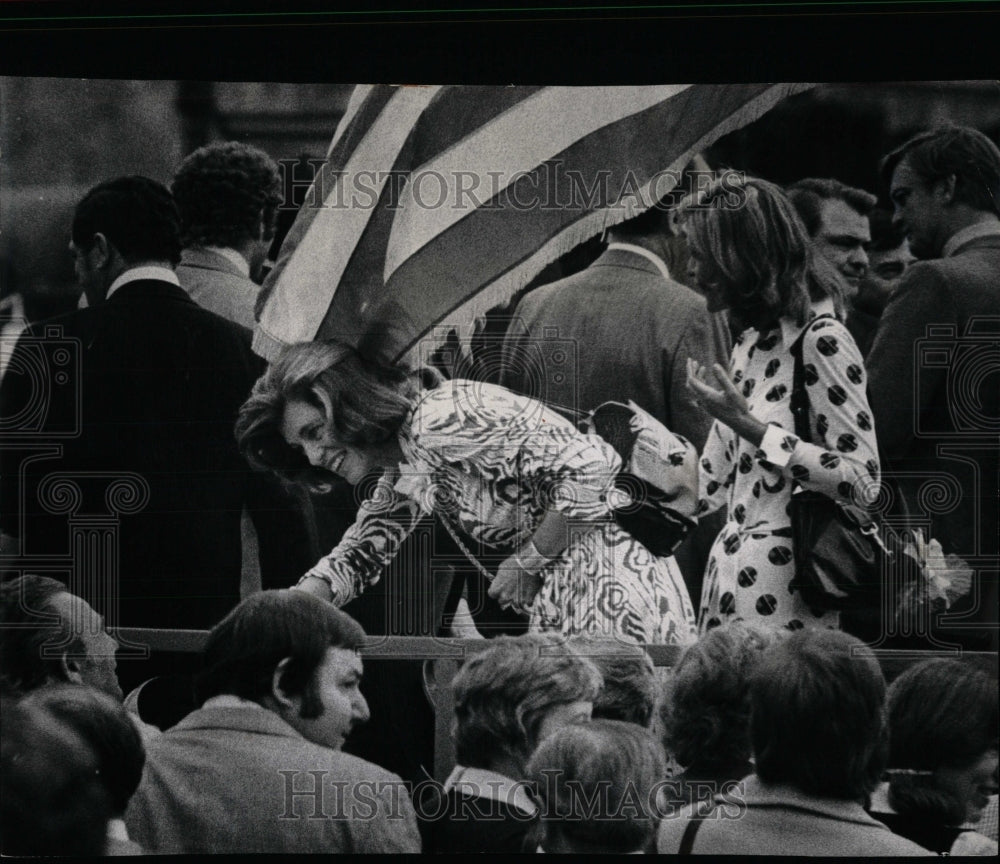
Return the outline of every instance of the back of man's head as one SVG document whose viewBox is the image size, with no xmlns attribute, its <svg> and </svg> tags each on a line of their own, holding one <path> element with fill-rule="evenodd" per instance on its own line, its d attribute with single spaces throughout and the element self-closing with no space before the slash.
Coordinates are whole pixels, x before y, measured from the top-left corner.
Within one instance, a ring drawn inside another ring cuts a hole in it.
<svg viewBox="0 0 1000 864">
<path fill-rule="evenodd" d="M 849 186 L 833 178 L 804 178 L 787 187 L 786 192 L 811 237 L 815 237 L 820 231 L 822 224 L 822 206 L 825 201 L 834 200 L 841 200 L 861 216 L 869 216 L 877 202 L 877 197 L 869 192 Z"/>
<path fill-rule="evenodd" d="M 238 141 L 210 143 L 188 155 L 180 165 L 170 185 L 180 211 L 183 245 L 226 247 L 235 248 L 250 240 L 269 239 L 273 236 L 278 208 L 282 201 L 282 181 L 277 165 L 265 152 Z M 258 238 L 263 225 L 264 237 Z"/>
<path fill-rule="evenodd" d="M 589 636 L 579 636 L 570 640 L 575 649 L 595 664 L 603 678 L 603 686 L 594 701 L 592 718 L 626 721 L 650 728 L 658 697 L 659 688 L 654 665 L 648 654 L 636 645 L 623 643 L 613 637 Z"/>
<path fill-rule="evenodd" d="M 145 761 L 145 751 L 140 733 L 124 707 L 109 696 L 91 687 L 66 684 L 58 684 L 38 689 L 24 698 L 23 705 L 48 711 L 51 716 L 82 737 L 98 758 L 100 778 L 105 786 L 115 815 L 121 817 L 140 782 Z"/>
<path fill-rule="evenodd" d="M 0 584 L 0 679 L 7 690 L 23 694 L 54 681 L 67 680 L 62 660 L 62 654 L 81 654 L 85 651 L 82 641 L 71 625 L 56 609 L 52 602 L 57 595 L 67 593 L 67 587 L 53 578 L 34 574 L 27 574 Z"/>
<path fill-rule="evenodd" d="M 945 126 L 917 134 L 889 153 L 882 159 L 879 169 L 882 180 L 889 188 L 895 168 L 904 161 L 928 188 L 952 175 L 955 179 L 954 202 L 965 205 L 975 210 L 1000 215 L 1000 148 L 988 137 L 976 129 L 960 126 Z"/>
<path fill-rule="evenodd" d="M 77 205 L 72 225 L 72 243 L 81 250 L 88 250 L 93 246 L 95 234 L 102 234 L 117 251 L 127 265 L 145 262 L 162 262 L 176 265 L 180 258 L 180 230 L 179 215 L 172 196 L 164 185 L 145 177 L 133 175 L 106 181 L 91 189 Z"/>
<path fill-rule="evenodd" d="M 537 744 L 544 722 L 553 709 L 580 701 L 592 702 L 601 688 L 601 674 L 591 661 L 581 655 L 564 639 L 554 634 L 539 633 L 491 639 L 489 646 L 466 660 L 453 681 L 455 704 L 457 761 L 464 766 L 488 769 L 501 760 L 510 759 L 524 763 Z"/>
<path fill-rule="evenodd" d="M 751 675 L 750 688 L 751 714 L 751 738 L 757 776 L 766 783 L 791 785 L 808 795 L 845 800 L 861 800 L 875 789 L 888 757 L 888 728 L 885 705 L 886 684 L 874 653 L 859 639 L 839 631 L 810 629 L 799 631 L 766 649 Z"/>
<path fill-rule="evenodd" d="M 227 694 L 260 703 L 272 696 L 275 671 L 284 660 L 288 660 L 281 675 L 281 689 L 286 695 L 302 697 L 301 717 L 314 718 L 322 714 L 322 704 L 316 688 L 316 673 L 331 647 L 355 650 L 362 646 L 365 633 L 356 621 L 330 604 L 301 591 L 284 589 L 260 592 L 243 601 L 211 630 L 204 652 L 204 668 L 196 680 L 196 697 L 199 704 L 215 696 Z"/>
<path fill-rule="evenodd" d="M 11 856 L 99 856 L 104 855 L 108 821 L 116 815 L 101 777 L 99 760 L 87 740 L 44 708 L 0 699 L 3 733 L 0 737 L 0 853 Z"/>
<path fill-rule="evenodd" d="M 539 791 L 543 834 L 542 843 L 545 852 L 606 853 L 624 854 L 642 851 L 650 845 L 659 821 L 656 790 L 666 777 L 665 758 L 661 746 L 649 730 L 628 722 L 609 720 L 596 720 L 590 723 L 560 729 L 541 742 L 528 764 L 528 777 Z"/>
</svg>

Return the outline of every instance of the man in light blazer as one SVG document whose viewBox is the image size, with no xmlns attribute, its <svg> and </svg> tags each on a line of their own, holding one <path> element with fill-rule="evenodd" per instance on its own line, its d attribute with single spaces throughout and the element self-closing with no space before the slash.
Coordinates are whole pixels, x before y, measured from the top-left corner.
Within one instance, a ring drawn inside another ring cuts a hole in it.
<svg viewBox="0 0 1000 864">
<path fill-rule="evenodd" d="M 986 135 L 970 128 L 952 126 L 918 134 L 885 157 L 880 168 L 894 207 L 894 221 L 905 229 L 911 252 L 920 260 L 907 269 L 887 303 L 869 357 L 869 396 L 880 446 L 897 478 L 911 516 L 929 522 L 931 535 L 945 550 L 969 560 L 975 571 L 972 591 L 952 606 L 946 618 L 935 621 L 931 636 L 941 642 L 974 650 L 998 650 L 998 490 L 1000 483 L 1000 368 L 996 347 L 1000 328 L 1000 151 Z"/>
<path fill-rule="evenodd" d="M 201 706 L 148 746 L 144 775 L 125 816 L 132 837 L 149 851 L 166 854 L 308 854 L 420 852 L 420 840 L 413 809 L 402 779 L 378 766 L 340 751 L 352 728 L 368 720 L 368 706 L 358 688 L 364 669 L 357 651 L 365 635 L 355 620 L 331 605 L 294 588 L 262 592 L 244 601 L 211 631 L 204 653 L 205 666 L 195 685 Z"/>
<path fill-rule="evenodd" d="M 249 329 L 255 327 L 254 306 L 259 290 L 258 280 L 274 234 L 278 207 L 282 200 L 282 181 L 277 165 L 266 153 L 242 142 L 214 142 L 189 154 L 177 169 L 170 187 L 180 212 L 183 249 L 177 274 L 182 286 L 197 304 Z"/>
</svg>

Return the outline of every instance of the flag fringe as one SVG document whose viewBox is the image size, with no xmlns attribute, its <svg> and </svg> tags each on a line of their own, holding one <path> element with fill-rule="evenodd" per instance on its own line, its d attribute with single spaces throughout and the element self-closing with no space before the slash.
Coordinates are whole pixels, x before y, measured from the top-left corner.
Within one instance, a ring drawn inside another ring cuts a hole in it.
<svg viewBox="0 0 1000 864">
<path fill-rule="evenodd" d="M 471 341 L 487 312 L 510 301 L 515 294 L 526 286 L 547 266 L 606 229 L 642 213 L 656 202 L 644 200 L 627 206 L 613 206 L 589 213 L 573 225 L 567 228 L 525 260 L 489 284 L 451 312 L 448 320 L 435 324 L 402 352 L 395 360 L 411 364 L 418 363 L 432 345 L 436 347 L 443 345 L 450 331 L 456 330 L 463 352 L 471 353 Z M 748 104 L 735 111 L 710 130 L 668 168 L 678 170 L 688 164 L 696 154 L 723 136 L 760 118 L 787 97 L 815 87 L 814 83 L 774 84 Z"/>
</svg>

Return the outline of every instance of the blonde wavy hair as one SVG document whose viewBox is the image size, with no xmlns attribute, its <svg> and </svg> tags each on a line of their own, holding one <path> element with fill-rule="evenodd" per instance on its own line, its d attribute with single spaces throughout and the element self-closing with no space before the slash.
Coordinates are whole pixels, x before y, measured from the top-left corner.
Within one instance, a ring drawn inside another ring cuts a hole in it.
<svg viewBox="0 0 1000 864">
<path fill-rule="evenodd" d="M 722 278 L 719 286 L 732 315 L 740 324 L 761 330 L 774 325 L 780 317 L 787 316 L 801 326 L 806 323 L 811 302 L 826 297 L 832 298 L 839 318 L 843 319 L 845 312 L 844 290 L 835 268 L 811 250 L 811 242 L 804 225 L 785 193 L 775 184 L 734 171 L 723 171 L 708 187 L 686 197 L 680 205 L 681 222 L 690 245 L 697 254 L 713 261 Z"/>
</svg>

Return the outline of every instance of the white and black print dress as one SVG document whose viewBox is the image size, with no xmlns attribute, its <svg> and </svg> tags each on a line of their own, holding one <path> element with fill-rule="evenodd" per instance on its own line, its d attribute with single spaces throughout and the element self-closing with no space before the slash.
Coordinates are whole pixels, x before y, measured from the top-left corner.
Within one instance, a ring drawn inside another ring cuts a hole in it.
<svg viewBox="0 0 1000 864">
<path fill-rule="evenodd" d="M 695 615 L 675 559 L 656 557 L 613 522 L 607 498 L 621 462 L 614 450 L 601 437 L 582 434 L 572 423 L 539 402 L 497 386 L 454 379 L 424 393 L 400 433 L 400 442 L 406 461 L 397 473 L 386 473 L 336 548 L 307 574 L 328 580 L 337 605 L 343 605 L 379 577 L 421 515 L 435 511 L 473 543 L 508 556 L 532 537 L 548 509 L 559 510 L 570 522 L 571 539 L 564 552 L 539 571 L 543 584 L 530 609 L 529 631 L 556 631 L 568 635 L 588 632 L 614 634 L 643 643 L 686 644 L 695 637 Z M 698 459 L 692 447 L 686 459 Z"/>
<path fill-rule="evenodd" d="M 714 543 L 708 561 L 699 614 L 700 632 L 733 618 L 790 627 L 839 627 L 839 613 L 810 609 L 790 587 L 794 573 L 790 512 L 792 480 L 799 481 L 805 487 L 848 502 L 854 489 L 873 498 L 878 488 L 880 467 L 871 411 L 866 398 L 866 375 L 861 354 L 845 326 L 832 316 L 807 323 L 803 344 L 804 375 L 809 399 L 812 444 L 796 438 L 790 404 L 795 362 L 789 350 L 802 331 L 792 320 L 782 318 L 779 326 L 763 333 L 748 328 L 735 343 L 730 365 L 730 376 L 748 401 L 751 414 L 769 427 L 758 449 L 718 421 L 711 428 L 700 462 L 700 513 L 705 514 L 727 506 L 727 522 Z M 830 300 L 813 304 L 812 316 L 834 314 Z"/>
</svg>

